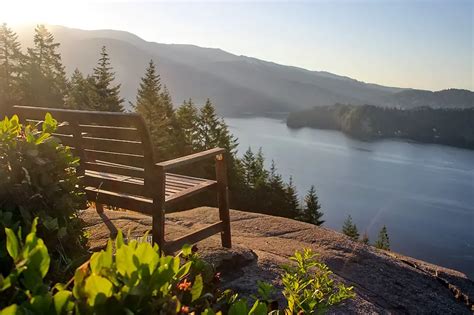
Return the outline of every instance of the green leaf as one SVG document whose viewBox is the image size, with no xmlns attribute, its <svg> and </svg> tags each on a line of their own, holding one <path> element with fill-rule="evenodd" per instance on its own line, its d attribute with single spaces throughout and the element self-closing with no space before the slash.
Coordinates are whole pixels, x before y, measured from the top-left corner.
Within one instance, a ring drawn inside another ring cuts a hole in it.
<svg viewBox="0 0 474 315">
<path fill-rule="evenodd" d="M 180 279 L 184 276 L 189 273 L 190 269 L 192 266 L 192 262 L 190 261 L 182 265 L 176 273 L 175 277 L 178 279 Z"/>
<path fill-rule="evenodd" d="M 254 304 L 250 311 L 249 311 L 248 315 L 265 315 L 268 313 L 268 309 L 266 304 L 257 300 Z"/>
<path fill-rule="evenodd" d="M 137 266 L 133 260 L 134 254 L 134 250 L 128 245 L 122 245 L 121 247 L 116 249 L 116 253 L 115 257 L 117 272 L 123 276 L 127 276 L 131 278 L 133 273 L 137 272 Z"/>
<path fill-rule="evenodd" d="M 101 304 L 105 302 L 106 299 L 113 295 L 113 286 L 111 282 L 107 279 L 98 275 L 92 274 L 85 280 L 85 290 L 88 300 L 89 305 L 93 306 L 97 304 Z"/>
<path fill-rule="evenodd" d="M 33 296 L 30 300 L 30 305 L 29 307 L 37 314 L 46 314 L 50 313 L 50 309 L 52 301 L 52 298 L 50 294 L 42 294 L 44 295 L 39 295 Z"/>
<path fill-rule="evenodd" d="M 17 306 L 19 305 L 13 304 L 1 310 L 0 311 L 0 315 L 17 315 L 24 314 L 24 312 Z"/>
<path fill-rule="evenodd" d="M 204 315 L 215 315 L 215 312 L 210 308 L 205 309 L 201 314 Z"/>
<path fill-rule="evenodd" d="M 15 234 L 12 229 L 6 228 L 5 227 L 5 231 L 7 239 L 6 246 L 7 246 L 7 250 L 10 256 L 16 261 L 19 255 L 19 249 L 20 251 L 18 239 Z"/>
<path fill-rule="evenodd" d="M 108 269 L 112 268 L 113 260 L 111 251 L 102 251 L 93 254 L 90 260 L 90 263 L 91 271 L 96 274 L 101 274 L 102 269 Z"/>
<path fill-rule="evenodd" d="M 118 232 L 116 238 L 116 248 L 118 249 L 124 245 L 123 234 L 121 230 L 118 230 Z"/>
<path fill-rule="evenodd" d="M 74 306 L 72 300 L 72 295 L 71 291 L 63 290 L 56 293 L 53 298 L 55 311 L 57 315 L 62 314 L 71 311 Z"/>
<path fill-rule="evenodd" d="M 237 300 L 230 308 L 228 314 L 231 315 L 248 315 L 248 311 L 247 302 L 244 300 Z"/>
<path fill-rule="evenodd" d="M 153 248 L 151 244 L 147 243 L 140 243 L 137 247 L 135 251 L 135 255 L 138 259 L 141 265 L 148 265 L 150 275 L 155 270 L 158 264 L 159 260 L 159 255 Z"/>
<path fill-rule="evenodd" d="M 181 252 L 182 256 L 186 257 L 191 255 L 192 253 L 192 246 L 188 244 L 184 244 L 186 245 L 183 245 Z"/>
<path fill-rule="evenodd" d="M 203 290 L 203 280 L 201 275 L 200 274 L 196 276 L 193 284 L 191 289 L 192 303 L 200 297 Z"/>
</svg>

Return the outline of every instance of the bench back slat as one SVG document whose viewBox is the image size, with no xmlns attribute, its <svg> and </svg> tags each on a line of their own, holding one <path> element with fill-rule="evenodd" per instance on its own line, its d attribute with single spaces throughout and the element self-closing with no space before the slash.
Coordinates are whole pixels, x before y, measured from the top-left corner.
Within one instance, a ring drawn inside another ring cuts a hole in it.
<svg viewBox="0 0 474 315">
<path fill-rule="evenodd" d="M 153 186 L 154 156 L 148 131 L 143 120 L 137 113 L 122 113 L 100 112 L 21 106 L 15 106 L 14 110 L 24 122 L 31 123 L 41 128 L 41 123 L 48 112 L 61 124 L 53 135 L 65 145 L 71 147 L 73 153 L 81 159 L 79 173 L 84 176 L 84 181 L 87 186 L 109 190 L 119 193 L 126 193 L 146 197 L 152 197 Z M 130 176 L 143 179 L 141 185 L 116 182 L 114 180 L 93 178 L 87 175 L 87 170 L 104 172 L 113 175 Z"/>
</svg>

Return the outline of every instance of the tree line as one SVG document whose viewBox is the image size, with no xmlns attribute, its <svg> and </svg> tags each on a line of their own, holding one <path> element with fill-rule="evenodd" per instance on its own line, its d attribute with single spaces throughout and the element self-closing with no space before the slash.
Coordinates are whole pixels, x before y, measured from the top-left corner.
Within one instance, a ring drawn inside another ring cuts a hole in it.
<svg viewBox="0 0 474 315">
<path fill-rule="evenodd" d="M 367 232 L 366 232 L 361 236 L 359 233 L 357 226 L 353 221 L 351 215 L 349 215 L 344 222 L 342 228 L 343 233 L 354 241 L 358 241 L 362 243 L 367 245 L 371 245 L 369 239 Z M 378 237 L 373 246 L 380 249 L 386 250 L 390 250 L 390 244 L 387 227 L 384 225 L 379 232 Z"/>
<path fill-rule="evenodd" d="M 300 202 L 292 177 L 288 182 L 284 181 L 273 161 L 269 170 L 265 166 L 265 158 L 261 149 L 255 152 L 250 147 L 241 158 L 237 156 L 238 141 L 230 132 L 224 120 L 218 116 L 210 99 L 200 108 L 190 98 L 175 109 L 169 91 L 161 81 L 155 62 L 151 59 L 139 84 L 135 101 L 129 104 L 132 109 L 143 117 L 149 129 L 157 160 L 161 161 L 220 146 L 228 151 L 227 158 L 231 206 L 235 208 L 296 219 L 318 225 L 323 224 L 321 208 L 314 186 L 310 188 L 304 199 Z M 60 45 L 44 25 L 39 25 L 35 28 L 33 46 L 24 53 L 19 43 L 17 34 L 4 23 L 0 28 L 0 113 L 7 113 L 14 104 L 86 110 L 125 112 L 125 101 L 120 95 L 121 84 L 115 83 L 115 75 L 108 52 L 105 46 L 101 49 L 97 63 L 90 74 L 85 75 L 76 68 L 68 79 L 58 50 Z M 210 164 L 197 169 L 187 170 L 201 176 L 212 176 L 213 170 Z"/>
<path fill-rule="evenodd" d="M 366 140 L 370 140 L 386 138 L 399 138 L 412 140 L 424 143 L 434 143 L 474 149 L 474 107 L 466 108 L 432 108 L 425 106 L 412 109 L 389 108 L 370 105 L 357 106 L 351 105 L 336 104 L 332 106 L 323 106 L 289 114 L 287 125 L 293 128 L 308 127 L 339 130 L 353 137 Z"/>
</svg>

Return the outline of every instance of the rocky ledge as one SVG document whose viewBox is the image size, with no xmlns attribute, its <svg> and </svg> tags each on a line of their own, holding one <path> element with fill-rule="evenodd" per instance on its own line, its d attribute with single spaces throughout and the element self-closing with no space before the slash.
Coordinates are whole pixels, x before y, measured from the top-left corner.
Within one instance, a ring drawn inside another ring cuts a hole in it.
<svg viewBox="0 0 474 315">
<path fill-rule="evenodd" d="M 330 229 L 283 218 L 246 212 L 231 210 L 233 248 L 229 250 L 220 247 L 220 237 L 216 235 L 198 244 L 199 251 L 202 257 L 214 264 L 222 274 L 225 286 L 230 287 L 245 297 L 255 293 L 256 281 L 261 280 L 280 286 L 279 276 L 282 264 L 288 263 L 288 259 L 295 251 L 304 248 L 311 248 L 319 254 L 319 258 L 331 268 L 335 275 L 336 280 L 354 286 L 357 297 L 331 311 L 335 313 L 372 314 L 376 313 L 471 314 L 474 294 L 474 282 L 466 277 L 463 273 L 395 253 L 381 250 L 353 241 L 342 234 Z M 89 246 L 93 251 L 103 248 L 108 238 L 120 229 L 134 237 L 142 236 L 151 226 L 151 217 L 127 211 L 106 211 L 100 216 L 91 208 L 81 213 L 90 235 Z M 218 215 L 216 208 L 202 207 L 186 211 L 168 214 L 166 218 L 166 239 L 172 239 L 199 229 L 217 221 Z"/>
</svg>

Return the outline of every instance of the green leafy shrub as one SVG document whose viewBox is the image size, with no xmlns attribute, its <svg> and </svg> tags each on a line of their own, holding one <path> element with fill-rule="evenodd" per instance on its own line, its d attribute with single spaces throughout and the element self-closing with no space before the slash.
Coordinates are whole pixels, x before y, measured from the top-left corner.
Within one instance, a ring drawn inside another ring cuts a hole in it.
<svg viewBox="0 0 474 315">
<path fill-rule="evenodd" d="M 69 313 L 80 314 L 146 314 L 161 313 L 165 314 L 197 312 L 203 312 L 211 306 L 217 304 L 217 295 L 215 275 L 211 267 L 196 256 L 188 245 L 176 256 L 160 256 L 158 247 L 145 242 L 133 240 L 126 244 L 120 231 L 114 243 L 109 240 L 106 249 L 93 254 L 88 263 L 77 269 L 73 278 L 68 284 L 57 284 L 50 290 L 44 280 L 50 266 L 50 259 L 47 248 L 42 240 L 36 236 L 37 219 L 34 219 L 31 231 L 22 243 L 21 231 L 16 234 L 10 228 L 5 228 L 7 252 L 13 263 L 13 269 L 4 277 L 0 275 L 0 314 L 65 314 Z"/>
<path fill-rule="evenodd" d="M 77 210 L 85 205 L 85 198 L 75 171 L 79 161 L 72 154 L 69 148 L 60 144 L 59 140 L 51 136 L 58 126 L 57 122 L 48 113 L 43 122 L 37 125 L 22 125 L 17 116 L 0 121 L 0 226 L 16 229 L 18 226 L 25 228 L 30 227 L 35 217 L 39 218 L 37 227 L 38 235 L 44 240 L 51 252 L 53 268 L 52 279 L 62 275 L 66 269 L 74 270 L 74 257 L 84 260 L 83 256 L 86 252 L 84 248 L 85 239 L 81 227 L 81 222 L 77 216 Z M 5 256 L 0 256 L 1 271 L 9 270 L 11 266 L 6 263 Z M 0 243 L 5 242 L 5 237 L 0 234 Z"/>
<path fill-rule="evenodd" d="M 252 305 L 229 290 L 222 292 L 218 291 L 218 281 L 213 269 L 193 252 L 191 247 L 187 246 L 176 256 L 161 255 L 157 246 L 140 240 L 133 240 L 126 244 L 120 231 L 115 242 L 109 241 L 105 250 L 93 254 L 89 262 L 77 269 L 73 278 L 66 284 L 56 284 L 52 289 L 46 285 L 44 280 L 50 266 L 50 259 L 47 248 L 44 243 L 36 234 L 37 219 L 34 219 L 30 232 L 23 241 L 21 232 L 15 233 L 10 228 L 5 229 L 7 251 L 13 267 L 9 274 L 0 277 L 0 315 L 15 314 L 179 314 L 195 313 L 199 314 L 262 315 L 270 313 L 275 314 L 302 314 L 323 313 L 331 306 L 353 296 L 352 289 L 341 284 L 336 286 L 330 278 L 331 273 L 325 265 L 314 260 L 314 254 L 309 250 L 298 252 L 291 258 L 296 264 L 286 267 L 283 275 L 284 295 L 289 302 L 285 310 L 278 310 L 271 298 L 275 290 L 270 284 L 258 282 L 258 295 Z"/>
<path fill-rule="evenodd" d="M 342 283 L 337 285 L 331 277 L 332 273 L 328 267 L 315 259 L 316 254 L 309 249 L 305 249 L 302 253 L 297 251 L 290 259 L 296 264 L 284 266 L 285 271 L 282 277 L 283 286 L 284 286 L 283 294 L 287 300 L 288 306 L 284 313 L 291 314 L 301 314 L 299 313 L 310 314 L 315 313 L 320 314 L 325 313 L 329 307 L 336 305 L 347 299 L 354 297 L 353 287 L 347 287 Z"/>
</svg>

